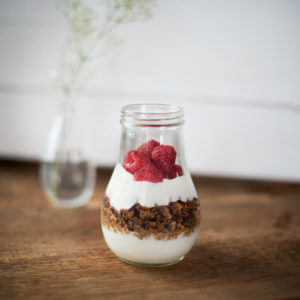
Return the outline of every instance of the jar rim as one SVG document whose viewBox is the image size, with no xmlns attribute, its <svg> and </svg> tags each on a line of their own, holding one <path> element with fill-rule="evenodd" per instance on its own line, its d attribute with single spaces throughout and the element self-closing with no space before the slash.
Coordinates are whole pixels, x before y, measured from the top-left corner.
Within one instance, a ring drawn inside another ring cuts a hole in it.
<svg viewBox="0 0 300 300">
<path fill-rule="evenodd" d="M 124 106 L 121 111 L 121 123 L 125 126 L 157 126 L 161 127 L 166 126 L 178 126 L 183 124 L 183 117 L 184 115 L 183 110 L 180 106 L 176 105 L 169 104 L 149 103 L 144 103 L 140 104 L 132 104 Z"/>
</svg>

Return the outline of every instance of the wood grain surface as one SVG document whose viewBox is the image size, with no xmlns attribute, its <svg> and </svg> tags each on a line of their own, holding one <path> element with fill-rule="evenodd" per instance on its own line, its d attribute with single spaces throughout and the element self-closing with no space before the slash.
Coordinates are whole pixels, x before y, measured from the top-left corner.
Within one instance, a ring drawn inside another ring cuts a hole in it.
<svg viewBox="0 0 300 300">
<path fill-rule="evenodd" d="M 176 265 L 163 268 L 138 268 L 119 261 L 110 251 L 105 243 L 100 229 L 99 208 L 110 173 L 108 170 L 99 170 L 96 192 L 89 204 L 82 208 L 70 209 L 55 208 L 48 203 L 39 185 L 37 165 L 21 163 L 0 162 L 0 299 L 151 299 L 300 299 L 300 185 L 289 183 L 273 183 L 220 179 L 194 178 L 202 206 L 202 221 L 201 228 L 196 244 L 184 260 Z"/>
</svg>

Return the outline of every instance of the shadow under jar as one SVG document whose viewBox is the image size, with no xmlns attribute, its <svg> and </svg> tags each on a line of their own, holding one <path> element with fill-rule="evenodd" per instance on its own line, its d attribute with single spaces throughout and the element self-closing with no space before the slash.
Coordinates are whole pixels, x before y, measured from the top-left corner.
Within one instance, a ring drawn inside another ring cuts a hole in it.
<svg viewBox="0 0 300 300">
<path fill-rule="evenodd" d="M 159 266 L 170 265 L 182 260 L 192 247 L 198 234 L 200 219 L 200 204 L 190 175 L 186 166 L 182 133 L 183 117 L 183 110 L 177 106 L 161 104 L 137 104 L 123 107 L 121 114 L 122 133 L 119 160 L 109 181 L 101 207 L 101 220 L 103 235 L 108 246 L 121 260 L 131 264 L 142 266 Z"/>
</svg>

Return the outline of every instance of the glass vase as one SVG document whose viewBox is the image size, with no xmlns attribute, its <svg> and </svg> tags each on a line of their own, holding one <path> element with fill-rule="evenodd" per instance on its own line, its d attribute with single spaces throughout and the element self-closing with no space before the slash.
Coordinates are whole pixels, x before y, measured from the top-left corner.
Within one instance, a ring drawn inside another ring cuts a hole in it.
<svg viewBox="0 0 300 300">
<path fill-rule="evenodd" d="M 80 135 L 82 134 L 80 129 L 81 125 L 75 109 L 75 103 L 73 102 L 64 105 L 54 120 L 50 130 L 45 152 L 40 164 L 40 178 L 42 185 L 49 200 L 56 206 L 70 208 L 85 205 L 90 199 L 93 193 L 95 183 L 96 171 L 94 164 L 89 158 L 86 150 L 86 146 L 83 142 Z"/>
</svg>

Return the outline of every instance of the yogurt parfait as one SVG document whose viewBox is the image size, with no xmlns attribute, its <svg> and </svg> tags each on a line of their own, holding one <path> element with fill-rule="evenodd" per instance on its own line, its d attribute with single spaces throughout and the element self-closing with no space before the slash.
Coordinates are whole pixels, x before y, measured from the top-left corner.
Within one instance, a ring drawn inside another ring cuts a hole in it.
<svg viewBox="0 0 300 300">
<path fill-rule="evenodd" d="M 108 246 L 120 259 L 128 263 L 144 266 L 160 266 L 173 264 L 183 259 L 193 245 L 198 233 L 200 221 L 200 204 L 191 177 L 186 167 L 183 150 L 182 137 L 182 130 L 183 117 L 182 109 L 174 106 L 164 105 L 142 104 L 144 105 L 130 105 L 123 108 L 121 121 L 123 125 L 120 159 L 116 165 L 106 190 L 101 209 L 101 220 L 103 235 Z M 149 136 L 154 138 L 146 140 Z"/>
</svg>

